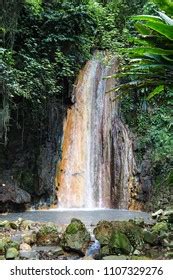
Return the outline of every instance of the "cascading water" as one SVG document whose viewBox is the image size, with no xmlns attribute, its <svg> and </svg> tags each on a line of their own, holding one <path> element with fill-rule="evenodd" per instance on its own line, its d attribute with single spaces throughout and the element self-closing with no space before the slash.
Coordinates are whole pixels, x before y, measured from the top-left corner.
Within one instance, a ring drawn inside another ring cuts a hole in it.
<svg viewBox="0 0 173 280">
<path fill-rule="evenodd" d="M 64 125 L 64 132 L 62 146 L 62 158 L 57 167 L 56 183 L 58 191 L 58 208 L 122 208 L 127 209 L 129 200 L 129 188 L 130 180 L 134 167 L 134 162 L 132 150 L 132 144 L 129 138 L 127 129 L 123 124 L 118 116 L 118 107 L 117 102 L 112 101 L 115 97 L 114 93 L 105 94 L 115 86 L 115 79 L 104 79 L 105 77 L 114 73 L 118 64 L 116 59 L 109 59 L 106 63 L 96 55 L 88 62 L 80 72 L 74 90 L 75 103 L 72 107 L 68 109 L 67 116 Z"/>
</svg>

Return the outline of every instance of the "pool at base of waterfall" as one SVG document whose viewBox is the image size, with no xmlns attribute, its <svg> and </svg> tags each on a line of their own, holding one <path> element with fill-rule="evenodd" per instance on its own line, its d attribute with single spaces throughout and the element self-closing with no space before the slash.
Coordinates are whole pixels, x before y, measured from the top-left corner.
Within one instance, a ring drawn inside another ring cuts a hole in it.
<svg viewBox="0 0 173 280">
<path fill-rule="evenodd" d="M 120 221 L 132 219 L 137 219 L 142 218 L 146 222 L 152 222 L 150 213 L 143 212 L 139 211 L 133 211 L 118 209 L 97 209 L 99 208 L 92 209 L 84 208 L 80 209 L 80 208 L 61 209 L 57 208 L 58 209 L 44 210 L 32 210 L 24 212 L 16 213 L 8 213 L 0 215 L 0 221 L 5 219 L 10 220 L 16 220 L 20 218 L 27 220 L 37 221 L 42 222 L 53 222 L 61 225 L 70 223 L 71 219 L 74 218 L 80 219 L 83 223 L 89 226 L 92 225 L 96 225 L 99 221 L 103 220 L 112 221 Z"/>
</svg>

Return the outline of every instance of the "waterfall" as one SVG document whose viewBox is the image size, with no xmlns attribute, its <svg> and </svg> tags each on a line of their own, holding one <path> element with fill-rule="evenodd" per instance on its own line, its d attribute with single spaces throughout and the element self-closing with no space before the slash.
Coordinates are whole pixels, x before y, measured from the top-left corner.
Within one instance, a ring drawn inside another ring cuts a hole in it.
<svg viewBox="0 0 173 280">
<path fill-rule="evenodd" d="M 127 128 L 123 124 L 118 115 L 118 106 L 117 102 L 112 102 L 116 95 L 113 92 L 106 94 L 111 89 L 115 86 L 116 81 L 113 79 L 103 79 L 107 76 L 115 73 L 118 64 L 116 58 L 107 58 L 103 59 L 96 54 L 91 61 L 88 61 L 85 66 L 80 72 L 76 81 L 73 94 L 76 102 L 68 109 L 66 118 L 64 122 L 64 129 L 62 145 L 62 158 L 57 167 L 56 184 L 58 192 L 58 208 L 128 208 L 130 179 L 132 175 L 134 167 L 134 160 L 132 150 L 132 145 Z"/>
</svg>

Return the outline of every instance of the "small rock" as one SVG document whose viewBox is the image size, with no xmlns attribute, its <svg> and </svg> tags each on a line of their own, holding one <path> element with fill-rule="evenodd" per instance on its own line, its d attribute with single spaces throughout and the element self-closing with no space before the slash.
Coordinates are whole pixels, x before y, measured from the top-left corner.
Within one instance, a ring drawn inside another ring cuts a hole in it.
<svg viewBox="0 0 173 280">
<path fill-rule="evenodd" d="M 124 255 L 111 255 L 103 257 L 103 260 L 128 260 L 128 257 Z"/>
<path fill-rule="evenodd" d="M 23 220 L 20 225 L 20 229 L 23 230 L 30 230 L 33 222 L 29 220 Z"/>
<path fill-rule="evenodd" d="M 6 259 L 10 259 L 8 260 L 13 259 L 14 259 L 18 257 L 19 253 L 17 249 L 13 247 L 9 248 L 8 247 L 6 254 Z"/>
<path fill-rule="evenodd" d="M 38 259 L 38 256 L 36 251 L 32 250 L 30 251 L 20 251 L 20 259 L 23 259 L 34 260 Z"/>
<path fill-rule="evenodd" d="M 146 256 L 138 256 L 134 255 L 130 257 L 130 260 L 150 260 L 152 259 Z"/>
<path fill-rule="evenodd" d="M 156 219 L 160 216 L 164 214 L 162 213 L 165 212 L 161 209 L 159 209 L 159 210 L 152 214 L 152 218 Z"/>
<path fill-rule="evenodd" d="M 133 255 L 139 256 L 140 254 L 141 256 L 141 252 L 140 251 L 136 249 L 133 253 Z"/>
<path fill-rule="evenodd" d="M 61 247 L 57 246 L 53 251 L 53 254 L 57 256 L 63 255 L 64 253 L 63 249 Z"/>
<path fill-rule="evenodd" d="M 37 240 L 36 233 L 34 232 L 30 232 L 24 235 L 23 236 L 23 242 L 29 244 L 30 245 L 35 244 Z"/>
<path fill-rule="evenodd" d="M 22 239 L 22 234 L 20 233 L 18 233 L 11 236 L 11 241 L 19 243 L 21 243 Z"/>
<path fill-rule="evenodd" d="M 31 251 L 32 249 L 30 245 L 26 243 L 22 243 L 21 245 L 20 243 L 20 250 L 23 251 Z"/>
<path fill-rule="evenodd" d="M 10 223 L 10 227 L 15 230 L 17 230 L 19 226 L 18 223 L 19 222 L 15 222 L 13 221 L 11 222 Z"/>
<path fill-rule="evenodd" d="M 95 259 L 91 256 L 86 256 L 81 259 L 83 260 L 93 260 Z"/>
<path fill-rule="evenodd" d="M 6 221 L 1 221 L 0 224 L 0 228 L 6 228 L 10 227 L 10 225 L 9 221 L 5 220 Z"/>
</svg>

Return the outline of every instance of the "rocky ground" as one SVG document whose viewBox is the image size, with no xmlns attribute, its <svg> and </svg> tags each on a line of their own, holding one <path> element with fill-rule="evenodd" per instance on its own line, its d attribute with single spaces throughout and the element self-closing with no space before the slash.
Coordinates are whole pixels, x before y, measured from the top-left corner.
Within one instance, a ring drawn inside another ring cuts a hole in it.
<svg viewBox="0 0 173 280">
<path fill-rule="evenodd" d="M 63 259 L 67 260 L 72 259 L 101 259 L 105 260 L 118 259 L 173 259 L 173 209 L 167 209 L 166 211 L 160 210 L 153 214 L 153 225 L 145 224 L 143 220 L 115 221 L 111 222 L 105 221 L 101 221 L 93 228 L 87 229 L 81 221 L 74 218 L 68 226 L 62 226 L 51 223 L 36 223 L 32 221 L 19 219 L 13 222 L 5 220 L 0 223 L 0 260 L 9 260 L 13 259 L 22 260 L 31 259 L 50 260 Z"/>
</svg>

